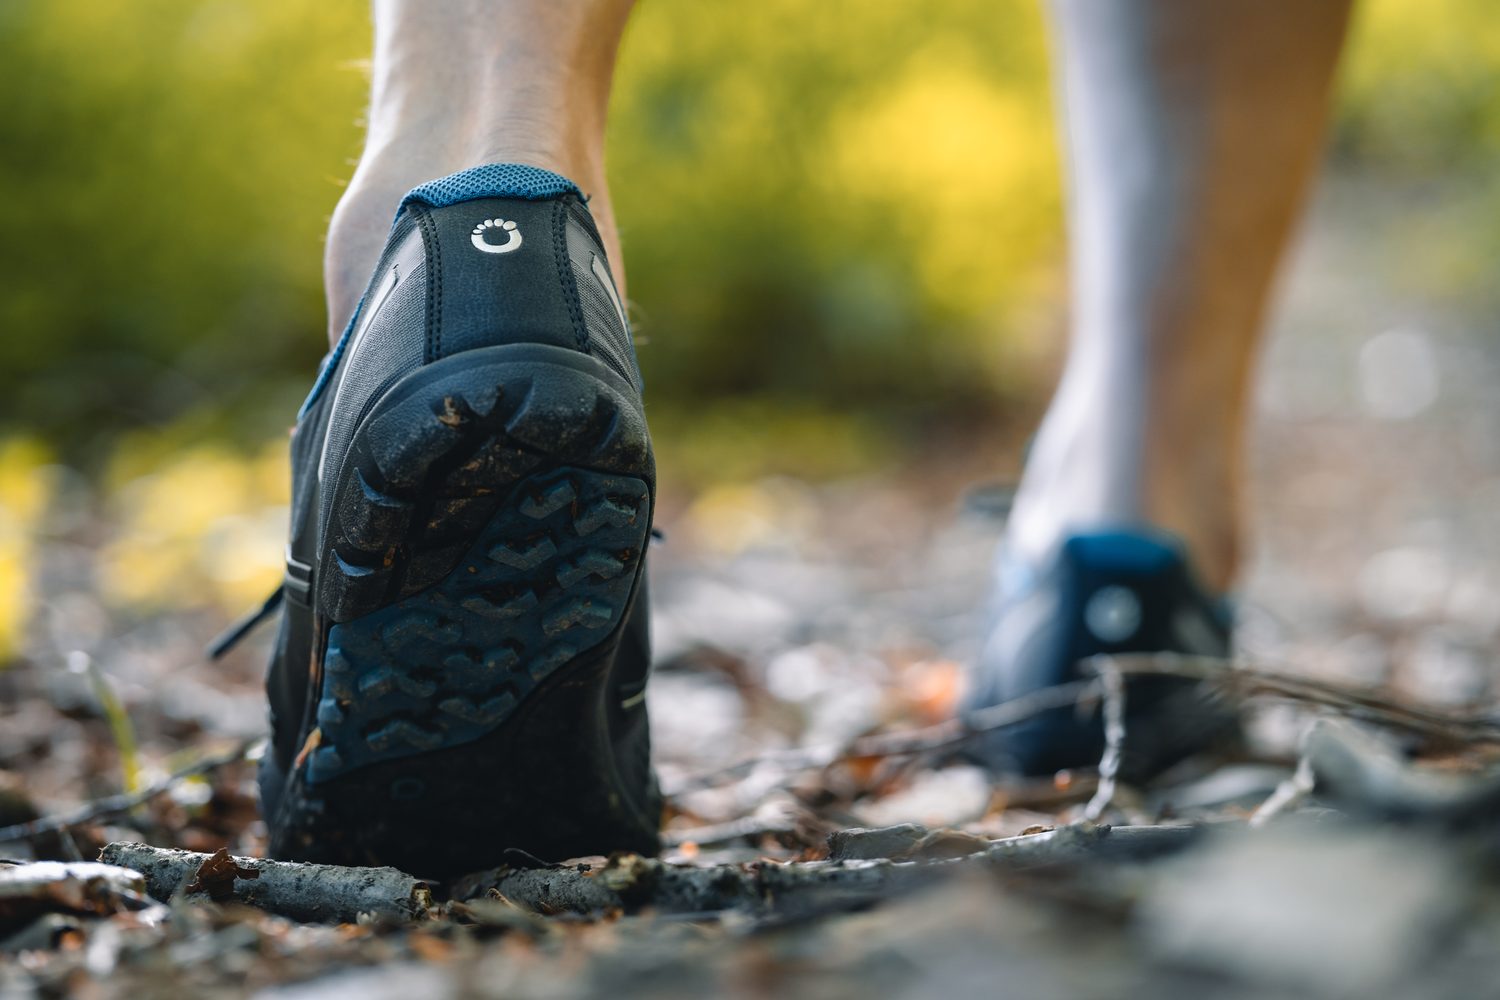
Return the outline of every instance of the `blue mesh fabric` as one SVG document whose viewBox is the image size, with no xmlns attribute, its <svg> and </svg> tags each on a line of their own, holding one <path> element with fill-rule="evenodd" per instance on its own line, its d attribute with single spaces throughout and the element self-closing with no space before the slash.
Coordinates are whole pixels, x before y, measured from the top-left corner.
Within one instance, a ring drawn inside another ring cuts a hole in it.
<svg viewBox="0 0 1500 1000">
<path fill-rule="evenodd" d="M 403 197 L 402 206 L 415 200 L 434 207 L 442 207 L 477 198 L 498 197 L 538 200 L 558 197 L 570 193 L 583 197 L 576 185 L 565 177 L 543 169 L 519 164 L 489 164 L 471 168 L 427 182 L 414 188 Z"/>
</svg>

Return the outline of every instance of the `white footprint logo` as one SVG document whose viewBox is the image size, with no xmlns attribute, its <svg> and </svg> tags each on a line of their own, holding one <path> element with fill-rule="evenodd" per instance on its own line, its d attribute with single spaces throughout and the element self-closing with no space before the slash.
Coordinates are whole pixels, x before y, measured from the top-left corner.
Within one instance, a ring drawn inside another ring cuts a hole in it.
<svg viewBox="0 0 1500 1000">
<path fill-rule="evenodd" d="M 516 222 L 497 218 L 484 220 L 472 230 L 471 241 L 477 250 L 487 253 L 499 254 L 512 252 L 522 245 L 523 239 Z M 485 237 L 487 231 L 498 228 L 508 234 L 506 242 L 498 244 L 488 242 Z"/>
</svg>

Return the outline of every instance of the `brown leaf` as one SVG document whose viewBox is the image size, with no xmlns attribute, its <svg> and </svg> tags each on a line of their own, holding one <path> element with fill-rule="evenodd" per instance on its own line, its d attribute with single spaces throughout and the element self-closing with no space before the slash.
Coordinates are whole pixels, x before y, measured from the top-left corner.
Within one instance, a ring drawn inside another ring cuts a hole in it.
<svg viewBox="0 0 1500 1000">
<path fill-rule="evenodd" d="M 234 883 L 236 879 L 257 879 L 260 873 L 257 869 L 240 867 L 226 849 L 222 847 L 199 867 L 192 882 L 186 888 L 186 893 L 205 892 L 213 901 L 220 902 L 232 899 L 234 895 Z"/>
</svg>

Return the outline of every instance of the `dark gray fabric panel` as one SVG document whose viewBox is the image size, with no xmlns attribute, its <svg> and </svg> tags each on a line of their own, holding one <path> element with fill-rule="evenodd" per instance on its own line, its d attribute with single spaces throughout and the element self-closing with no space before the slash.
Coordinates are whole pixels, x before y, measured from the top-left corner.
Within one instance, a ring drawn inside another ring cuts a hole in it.
<svg viewBox="0 0 1500 1000">
<path fill-rule="evenodd" d="M 596 230 L 585 206 L 575 202 L 570 205 L 566 236 L 570 265 L 589 339 L 589 353 L 599 358 L 639 389 L 641 378 L 624 310 Z"/>
<path fill-rule="evenodd" d="M 565 210 L 561 201 L 522 201 L 511 199 L 479 199 L 442 208 L 412 207 L 427 236 L 431 309 L 426 359 L 431 362 L 467 350 L 513 343 L 538 343 L 583 350 L 586 342 L 582 316 L 571 296 L 571 280 L 564 282 L 562 272 L 566 265 L 566 247 L 561 218 Z M 514 223 L 519 245 L 509 252 L 490 252 L 476 246 L 476 240 L 487 245 L 505 245 L 499 226 L 483 227 L 484 222 L 498 219 Z"/>
<path fill-rule="evenodd" d="M 360 419 L 386 389 L 401 377 L 421 365 L 427 320 L 427 273 L 421 234 L 414 229 L 387 259 L 384 277 L 372 289 L 367 316 L 363 317 L 346 352 L 330 405 L 332 417 L 319 465 L 319 480 L 335 476 Z M 331 492 L 326 492 L 321 501 L 322 512 L 326 515 L 332 500 Z"/>
</svg>

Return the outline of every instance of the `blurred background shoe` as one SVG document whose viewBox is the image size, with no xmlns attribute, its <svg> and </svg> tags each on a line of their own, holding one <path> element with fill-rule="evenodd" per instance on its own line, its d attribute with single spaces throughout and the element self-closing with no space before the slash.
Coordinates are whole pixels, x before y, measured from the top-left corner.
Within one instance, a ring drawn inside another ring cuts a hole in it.
<svg viewBox="0 0 1500 1000">
<path fill-rule="evenodd" d="M 1062 544 L 1048 564 L 1038 567 L 1023 565 L 1002 550 L 988 630 L 960 712 L 963 716 L 1048 688 L 1091 676 L 1080 662 L 1094 655 L 1166 652 L 1227 658 L 1231 647 L 1232 620 L 1227 602 L 1208 594 L 1196 581 L 1185 552 L 1172 536 L 1151 530 L 1121 530 L 1073 535 Z M 1122 775 L 1139 780 L 1234 732 L 1233 716 L 1203 692 L 1200 683 L 1176 678 L 1136 677 L 1126 683 L 1126 730 Z M 1050 709 L 1016 725 L 989 731 L 972 743 L 972 753 L 985 764 L 1000 772 L 1040 775 L 1099 764 L 1104 747 L 1101 707 L 1096 700 L 1071 707 Z"/>
</svg>

